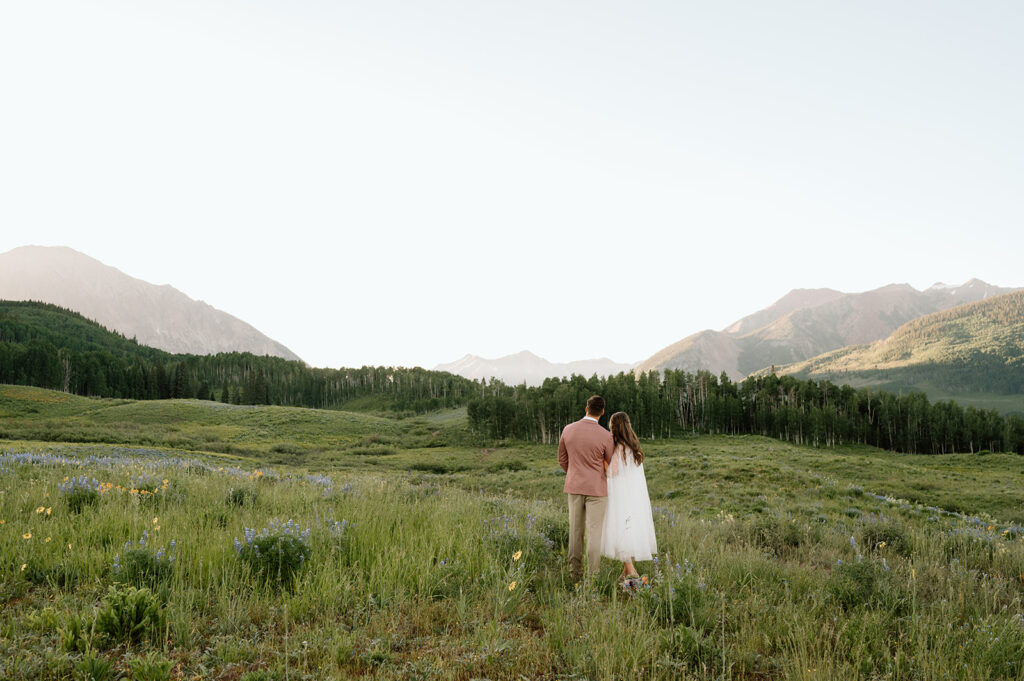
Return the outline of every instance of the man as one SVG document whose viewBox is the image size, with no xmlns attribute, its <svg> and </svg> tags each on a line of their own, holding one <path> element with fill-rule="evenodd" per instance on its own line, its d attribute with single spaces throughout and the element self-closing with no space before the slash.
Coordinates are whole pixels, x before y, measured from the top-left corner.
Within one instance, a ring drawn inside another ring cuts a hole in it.
<svg viewBox="0 0 1024 681">
<path fill-rule="evenodd" d="M 585 418 L 564 427 L 559 443 L 558 452 L 559 464 L 566 473 L 564 491 L 568 496 L 570 523 L 568 557 L 570 572 L 574 583 L 582 579 L 582 559 L 585 529 L 587 537 L 587 555 L 589 572 L 594 575 L 599 571 L 601 543 L 604 518 L 607 505 L 607 489 L 605 464 L 612 461 L 614 445 L 611 433 L 598 423 L 605 410 L 605 400 L 600 396 L 595 395 L 588 399 Z"/>
</svg>

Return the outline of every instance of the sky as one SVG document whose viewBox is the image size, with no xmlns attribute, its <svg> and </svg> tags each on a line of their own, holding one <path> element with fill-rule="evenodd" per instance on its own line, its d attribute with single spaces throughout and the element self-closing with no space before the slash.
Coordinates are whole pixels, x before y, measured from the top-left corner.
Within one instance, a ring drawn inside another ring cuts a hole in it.
<svg viewBox="0 0 1024 681">
<path fill-rule="evenodd" d="M 799 287 L 861 291 L 900 281 L 919 287 L 978 278 L 1003 286 L 1023 286 L 1024 82 L 1024 5 L 1018 2 L 878 1 L 854 2 L 569 2 L 213 0 L 163 2 L 55 0 L 0 3 L 0 253 L 27 244 L 70 246 L 142 280 L 173 286 L 251 323 L 315 366 L 434 365 L 471 353 L 492 358 L 528 349 L 554 362 L 603 356 L 633 363 L 698 330 L 724 327 Z"/>
</svg>

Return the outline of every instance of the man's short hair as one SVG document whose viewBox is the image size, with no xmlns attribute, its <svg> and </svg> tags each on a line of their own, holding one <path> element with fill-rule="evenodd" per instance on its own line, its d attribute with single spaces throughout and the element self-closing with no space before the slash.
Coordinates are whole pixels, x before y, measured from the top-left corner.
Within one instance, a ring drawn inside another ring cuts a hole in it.
<svg viewBox="0 0 1024 681">
<path fill-rule="evenodd" d="M 594 395 L 587 400 L 587 413 L 593 416 L 603 413 L 605 409 L 605 402 L 604 398 L 598 395 Z"/>
</svg>

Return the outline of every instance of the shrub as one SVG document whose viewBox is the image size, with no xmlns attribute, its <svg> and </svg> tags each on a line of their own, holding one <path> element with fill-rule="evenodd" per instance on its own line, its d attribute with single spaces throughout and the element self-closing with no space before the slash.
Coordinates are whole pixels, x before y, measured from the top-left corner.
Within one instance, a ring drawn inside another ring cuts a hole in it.
<svg viewBox="0 0 1024 681">
<path fill-rule="evenodd" d="M 973 644 L 969 647 L 974 659 L 974 667 L 978 669 L 988 668 L 991 674 L 990 678 L 1019 678 L 1024 668 L 1024 618 L 1018 613 L 1011 617 L 1006 615 L 993 615 L 979 621 L 973 629 Z"/>
<path fill-rule="evenodd" d="M 793 522 L 770 516 L 762 516 L 757 519 L 751 527 L 751 531 L 753 543 L 777 556 L 781 555 L 786 551 L 797 548 L 804 543 L 804 537 L 797 525 Z"/>
<path fill-rule="evenodd" d="M 44 633 L 54 631 L 58 629 L 60 622 L 56 612 L 52 607 L 46 607 L 41 610 L 34 610 L 26 617 L 29 628 L 37 632 Z"/>
<path fill-rule="evenodd" d="M 105 600 L 96 616 L 95 630 L 108 644 L 113 644 L 137 642 L 160 631 L 164 622 L 164 612 L 158 597 L 147 588 L 143 588 L 111 586 Z"/>
<path fill-rule="evenodd" d="M 77 663 L 76 668 L 76 678 L 82 681 L 104 681 L 115 678 L 113 663 L 95 655 L 90 653 Z"/>
<path fill-rule="evenodd" d="M 90 648 L 93 636 L 92 632 L 93 624 L 92 620 L 78 613 L 71 613 L 64 619 L 62 624 L 56 629 L 63 650 L 70 652 L 84 652 Z"/>
<path fill-rule="evenodd" d="M 88 478 L 84 476 L 80 476 L 62 483 L 58 489 L 70 512 L 77 514 L 82 512 L 86 507 L 95 505 L 99 502 L 101 485 L 95 478 Z"/>
<path fill-rule="evenodd" d="M 494 555 L 503 563 L 511 556 L 522 550 L 522 564 L 526 570 L 533 571 L 551 563 L 553 555 L 554 542 L 535 528 L 531 527 L 521 530 L 509 524 L 506 518 L 497 518 L 486 521 L 486 525 L 490 528 L 484 539 Z"/>
<path fill-rule="evenodd" d="M 290 586 L 310 555 L 309 530 L 301 531 L 296 523 L 291 520 L 281 524 L 275 519 L 270 521 L 270 528 L 264 528 L 259 532 L 251 528 L 244 528 L 244 540 L 234 539 L 234 546 L 237 554 L 242 561 L 247 564 L 252 572 L 263 580 L 276 582 L 282 585 Z"/>
<path fill-rule="evenodd" d="M 64 560 L 57 562 L 44 562 L 46 559 L 37 559 L 28 562 L 26 568 L 21 573 L 27 581 L 37 585 L 46 585 L 63 588 L 73 584 L 79 580 L 80 572 Z"/>
<path fill-rule="evenodd" d="M 243 487 L 239 488 L 230 488 L 226 497 L 227 504 L 239 507 L 255 504 L 258 494 L 256 490 L 250 487 Z"/>
<path fill-rule="evenodd" d="M 672 626 L 682 625 L 690 629 L 698 636 L 715 628 L 717 596 L 707 588 L 705 582 L 693 573 L 684 572 L 673 576 L 666 575 L 665 580 L 651 588 L 642 589 L 639 594 L 654 617 L 665 625 Z"/>
<path fill-rule="evenodd" d="M 250 671 L 243 674 L 239 677 L 239 681 L 280 681 L 284 677 L 279 671 L 259 670 L 254 671 Z"/>
<path fill-rule="evenodd" d="M 409 467 L 409 471 L 415 471 L 426 472 L 441 475 L 459 472 L 467 470 L 467 466 L 454 463 L 439 462 L 436 461 L 432 462 L 414 462 Z"/>
<path fill-rule="evenodd" d="M 162 657 L 155 653 L 151 653 L 144 656 L 132 659 L 129 663 L 132 674 L 132 678 L 136 681 L 169 681 L 171 676 L 171 670 L 173 666 L 173 662 Z"/>
<path fill-rule="evenodd" d="M 722 660 L 722 652 L 720 647 L 716 645 L 714 637 L 688 626 L 679 625 L 668 631 L 663 631 L 661 635 L 662 648 L 672 659 L 681 661 L 692 669 L 714 670 Z"/>
<path fill-rule="evenodd" d="M 154 586 L 168 579 L 172 574 L 175 558 L 175 541 L 171 540 L 169 553 L 164 548 L 154 549 L 148 546 L 148 533 L 144 531 L 143 536 L 136 545 L 129 542 L 125 543 L 123 555 L 119 554 L 114 558 L 113 571 L 117 581 L 138 586 Z"/>
<path fill-rule="evenodd" d="M 552 543 L 552 548 L 559 551 L 568 549 L 569 537 L 569 525 L 568 518 L 562 517 L 557 518 L 546 518 L 538 520 L 535 528 Z"/>
<path fill-rule="evenodd" d="M 911 547 L 904 528 L 895 522 L 879 522 L 866 525 L 859 532 L 861 543 L 869 550 L 887 549 L 905 557 L 910 554 Z"/>
<path fill-rule="evenodd" d="M 353 447 L 348 450 L 349 454 L 365 456 L 380 456 L 397 454 L 398 450 L 394 446 L 376 445 L 372 445 L 370 446 L 359 446 Z"/>
<path fill-rule="evenodd" d="M 494 472 L 509 471 L 514 472 L 526 470 L 527 466 L 524 462 L 518 459 L 508 459 L 506 460 L 493 463 L 488 466 L 488 472 Z"/>
<path fill-rule="evenodd" d="M 896 614 L 904 612 L 910 600 L 893 578 L 890 570 L 884 561 L 880 562 L 864 560 L 846 563 L 840 562 L 833 570 L 826 585 L 826 592 L 842 609 L 848 611 L 860 607 L 880 607 Z"/>
</svg>

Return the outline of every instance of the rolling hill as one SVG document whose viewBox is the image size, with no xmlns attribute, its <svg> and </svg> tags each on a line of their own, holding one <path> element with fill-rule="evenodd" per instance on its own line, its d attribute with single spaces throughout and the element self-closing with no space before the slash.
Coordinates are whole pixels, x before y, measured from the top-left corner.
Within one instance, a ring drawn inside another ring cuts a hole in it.
<svg viewBox="0 0 1024 681">
<path fill-rule="evenodd" d="M 799 362 L 776 368 L 777 372 L 803 378 L 823 379 L 856 387 L 869 385 L 895 391 L 922 390 L 935 399 L 951 397 L 968 404 L 982 396 L 1013 396 L 1000 405 L 1003 411 L 1018 410 L 1024 403 L 1024 290 L 1010 293 L 923 316 L 901 326 L 885 340 L 839 349 Z"/>
<path fill-rule="evenodd" d="M 64 247 L 25 246 L 0 254 L 0 299 L 51 303 L 74 311 L 142 344 L 177 354 L 213 354 L 221 352 L 250 352 L 256 355 L 269 355 L 291 360 L 301 361 L 297 355 L 280 343 L 269 338 L 247 323 L 202 301 L 194 300 L 169 285 L 157 286 L 133 277 L 73 249 Z"/>
<path fill-rule="evenodd" d="M 799 289 L 791 292 L 770 307 L 742 319 L 721 331 L 707 330 L 692 335 L 665 348 L 637 366 L 637 371 L 659 371 L 667 369 L 706 370 L 716 374 L 724 372 L 735 380 L 772 366 L 798 362 L 845 346 L 870 343 L 888 337 L 901 325 L 919 317 L 960 305 L 1007 293 L 1014 289 L 996 287 L 975 278 L 960 286 L 935 285 L 921 292 L 906 284 L 895 284 L 862 293 L 843 293 L 829 289 Z"/>
</svg>

